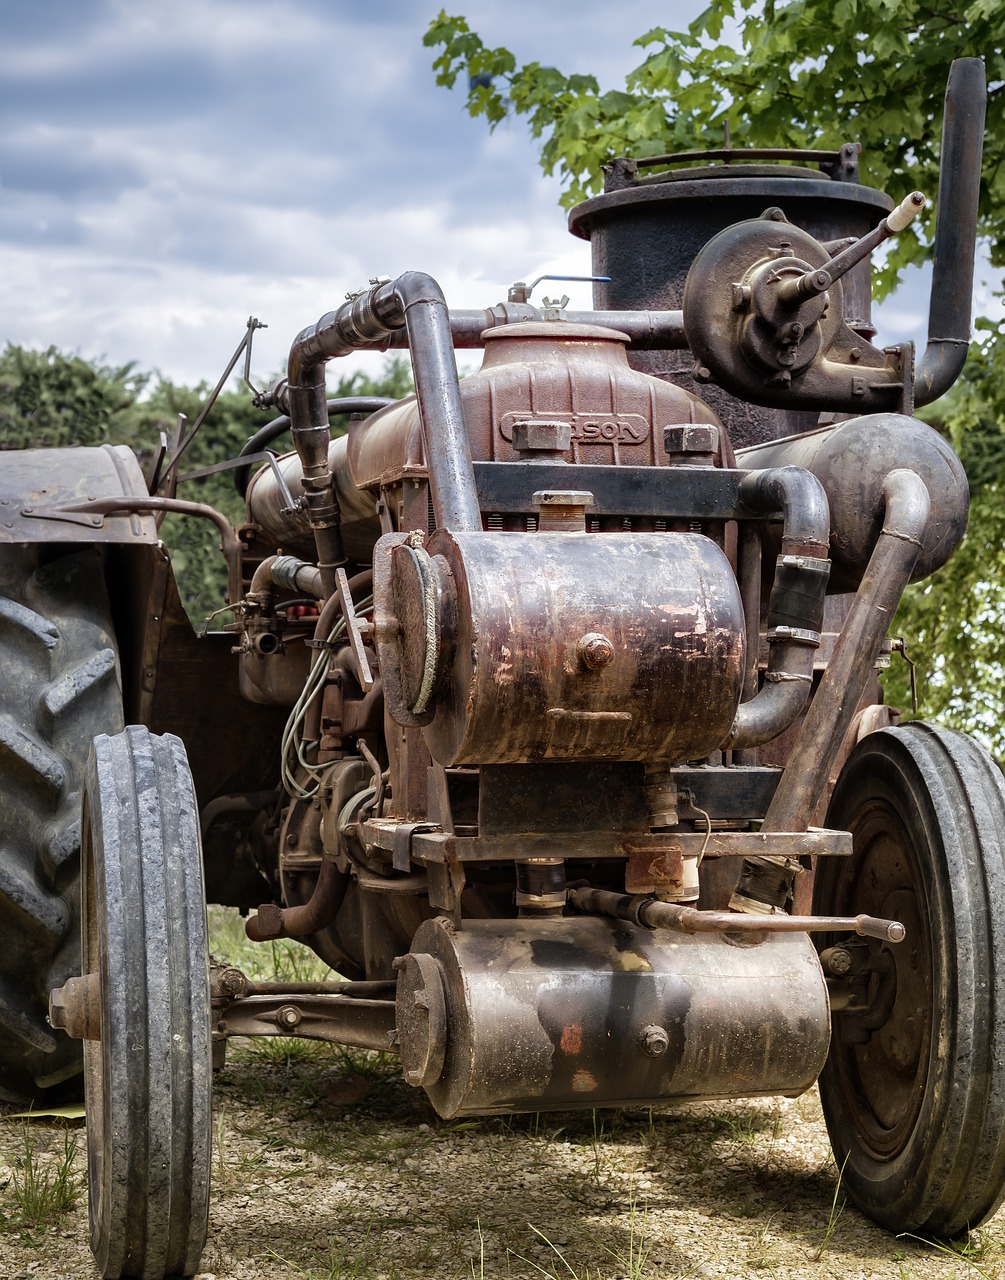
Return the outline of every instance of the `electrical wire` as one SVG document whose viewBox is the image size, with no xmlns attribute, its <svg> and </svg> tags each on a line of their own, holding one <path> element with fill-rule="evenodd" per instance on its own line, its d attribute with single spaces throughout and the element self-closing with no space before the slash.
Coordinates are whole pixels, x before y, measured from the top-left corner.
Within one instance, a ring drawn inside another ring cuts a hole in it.
<svg viewBox="0 0 1005 1280">
<path fill-rule="evenodd" d="M 307 752 L 312 745 L 301 737 L 303 726 L 312 703 L 322 692 L 329 676 L 332 654 L 331 650 L 335 643 L 347 633 L 345 618 L 341 616 L 332 628 L 325 645 L 319 652 L 312 665 L 303 689 L 289 716 L 283 733 L 281 747 L 281 777 L 284 788 L 292 799 L 311 800 L 319 793 L 324 768 L 308 758 Z M 357 612 L 363 612 L 374 604 L 372 595 L 360 601 L 356 606 Z M 298 764 L 308 780 L 304 785 L 298 779 Z"/>
</svg>

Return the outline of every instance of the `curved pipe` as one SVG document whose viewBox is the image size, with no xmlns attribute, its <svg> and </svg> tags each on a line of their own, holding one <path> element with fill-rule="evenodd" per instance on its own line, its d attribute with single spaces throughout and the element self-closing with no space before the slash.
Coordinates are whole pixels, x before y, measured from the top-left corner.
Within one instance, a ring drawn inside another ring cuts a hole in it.
<svg viewBox="0 0 1005 1280">
<path fill-rule="evenodd" d="M 775 738 L 796 719 L 808 700 L 813 676 L 813 655 L 819 644 L 829 566 L 827 556 L 830 520 L 827 498 L 821 483 L 809 472 L 794 466 L 750 472 L 740 484 L 740 499 L 748 508 L 759 513 L 782 512 L 783 536 L 768 607 L 767 628 L 769 655 L 763 686 L 755 696 L 738 707 L 730 730 L 720 747 L 738 750 L 759 746 Z"/>
<path fill-rule="evenodd" d="M 104 516 L 126 513 L 146 514 L 153 512 L 174 513 L 207 519 L 215 524 L 220 534 L 221 549 L 228 567 L 228 586 L 227 603 L 233 605 L 242 597 L 240 567 L 241 544 L 234 529 L 224 515 L 209 505 L 172 498 L 149 497 L 108 497 L 61 505 L 57 510 L 69 512 L 88 512 Z"/>
<path fill-rule="evenodd" d="M 762 824 L 762 830 L 794 832 L 804 830 L 826 788 L 828 777 L 872 672 L 883 639 L 891 623 L 923 545 L 930 507 L 928 490 L 920 477 L 911 470 L 897 469 L 889 473 L 883 485 L 885 516 L 882 530 L 847 617 Z"/>
<path fill-rule="evenodd" d="M 274 595 L 274 586 L 300 592 L 318 599 L 324 598 L 319 568 L 292 556 L 274 555 L 263 560 L 256 569 L 251 581 L 247 599 L 264 610 L 271 608 Z"/>
<path fill-rule="evenodd" d="M 334 495 L 328 463 L 329 434 L 325 393 L 324 362 L 365 347 L 404 326 L 408 337 L 434 511 L 438 527 L 473 532 L 482 527 L 471 455 L 464 420 L 447 306 L 439 285 L 428 275 L 411 271 L 391 282 L 375 284 L 301 332 L 291 348 L 288 364 L 289 404 L 293 439 L 302 464 L 306 506 L 319 551 L 319 564 L 327 596 L 335 590 L 334 569 L 343 559 L 337 499 Z"/>
<path fill-rule="evenodd" d="M 915 370 L 914 393 L 916 405 L 929 404 L 952 386 L 962 369 L 967 356 L 971 333 L 971 312 L 984 125 L 987 93 L 984 65 L 980 58 L 963 58 L 952 62 L 946 91 L 932 285 L 927 347 Z"/>
<path fill-rule="evenodd" d="M 284 937 L 305 938 L 331 925 L 344 899 L 350 878 L 349 872 L 340 872 L 333 861 L 324 857 L 313 894 L 307 903 L 297 906 L 282 908 L 273 903 L 262 904 L 256 913 L 246 921 L 245 932 L 250 941 L 262 942 Z"/>
<path fill-rule="evenodd" d="M 329 416 L 357 413 L 367 415 L 396 402 L 393 398 L 380 396 L 336 397 L 327 401 L 327 411 Z M 288 415 L 283 415 L 264 425 L 251 436 L 237 455 L 243 457 L 259 452 L 290 429 L 290 419 Z M 234 476 L 236 490 L 242 498 L 246 496 L 251 468 L 250 466 L 235 469 Z M 288 391 L 284 380 L 282 385 L 273 395 L 272 402 L 282 409 L 288 407 Z"/>
</svg>

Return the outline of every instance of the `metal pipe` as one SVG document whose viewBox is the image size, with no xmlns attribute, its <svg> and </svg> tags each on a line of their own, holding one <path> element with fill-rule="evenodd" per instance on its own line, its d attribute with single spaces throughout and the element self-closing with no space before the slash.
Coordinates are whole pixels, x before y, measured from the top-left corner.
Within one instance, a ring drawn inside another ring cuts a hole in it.
<svg viewBox="0 0 1005 1280">
<path fill-rule="evenodd" d="M 744 522 L 740 535 L 739 560 L 739 579 L 745 622 L 745 656 L 742 698 L 744 702 L 752 700 L 758 692 L 758 668 L 761 602 L 761 571 L 762 549 L 760 530 L 751 522 Z M 732 763 L 739 765 L 757 765 L 757 749 L 749 748 L 735 750 Z"/>
<path fill-rule="evenodd" d="M 348 872 L 340 872 L 333 860 L 324 857 L 312 896 L 305 904 L 283 908 L 273 903 L 262 904 L 256 913 L 246 921 L 245 932 L 250 941 L 263 942 L 285 937 L 303 938 L 315 933 L 331 924 L 343 902 L 350 878 Z"/>
<path fill-rule="evenodd" d="M 690 934 L 701 933 L 829 932 L 846 931 L 895 943 L 903 941 L 907 933 L 902 923 L 861 914 L 853 917 L 793 916 L 781 912 L 752 915 L 732 912 L 708 911 L 661 901 L 646 895 L 631 895 L 586 888 L 577 888 L 570 891 L 569 898 L 576 908 L 588 914 L 601 914 L 623 919 L 647 928 L 666 928 Z"/>
<path fill-rule="evenodd" d="M 329 416 L 359 413 L 367 415 L 396 402 L 393 398 L 380 396 L 358 396 L 328 399 L 326 407 Z M 285 414 L 260 427 L 246 442 L 239 452 L 239 457 L 244 457 L 258 453 L 290 429 L 290 417 Z M 271 388 L 267 396 L 260 397 L 261 402 L 286 410 L 289 402 L 288 382 L 283 378 L 277 385 Z M 246 495 L 252 464 L 234 470 L 235 487 L 242 498 Z"/>
<path fill-rule="evenodd" d="M 562 312 L 565 323 L 600 326 L 621 331 L 629 337 L 628 348 L 636 350 L 683 350 L 688 348 L 683 323 L 683 312 L 679 310 L 586 310 Z M 509 324 L 546 321 L 545 310 L 528 303 L 507 303 L 480 310 L 450 310 L 449 319 L 453 346 L 458 349 L 472 349 L 484 346 L 483 335 L 485 331 Z M 398 330 L 370 348 L 383 350 L 408 348 L 408 333 Z"/>
<path fill-rule="evenodd" d="M 882 488 L 885 504 L 884 525 L 831 657 L 803 723 L 764 820 L 762 831 L 804 831 L 825 788 L 830 772 L 876 662 L 879 651 L 921 550 L 930 510 L 928 489 L 915 472 L 897 468 L 887 476 Z"/>
<path fill-rule="evenodd" d="M 51 510 L 70 512 L 88 512 L 103 516 L 129 513 L 146 514 L 154 512 L 174 513 L 210 519 L 220 532 L 221 548 L 228 567 L 228 586 L 227 603 L 235 605 L 241 596 L 240 562 L 241 544 L 234 529 L 224 515 L 209 505 L 172 498 L 150 497 L 109 497 L 65 504 Z"/>
<path fill-rule="evenodd" d="M 306 490 L 309 464 L 313 474 L 320 474 L 322 456 L 328 491 L 337 510 L 327 465 L 327 416 L 317 387 L 323 388 L 323 361 L 367 347 L 402 326 L 407 331 L 433 505 L 438 527 L 462 531 L 479 531 L 482 525 L 450 331 L 449 313 L 440 287 L 428 274 L 409 272 L 392 281 L 375 284 L 304 330 L 294 343 L 289 356 L 290 407 L 294 440 L 303 463 Z M 334 565 L 329 583 L 326 576 L 326 594 L 334 589 Z M 316 436 L 323 424 L 324 450 Z"/>
<path fill-rule="evenodd" d="M 271 607 L 274 586 L 304 593 L 322 600 L 324 596 L 320 569 L 293 556 L 276 555 L 268 557 L 261 562 L 255 571 L 251 581 L 248 596 L 250 602 L 258 604 L 263 610 Z"/>
<path fill-rule="evenodd" d="M 915 370 L 914 395 L 916 405 L 928 404 L 949 389 L 963 368 L 970 342 L 972 297 L 984 125 L 987 95 L 984 65 L 980 58 L 963 58 L 952 62 L 946 91 L 935 243 L 927 347 Z"/>
<path fill-rule="evenodd" d="M 783 538 L 768 606 L 767 631 L 769 650 L 768 665 L 762 689 L 752 698 L 740 704 L 721 749 L 745 749 L 759 746 L 775 738 L 797 718 L 809 696 L 813 673 L 813 652 L 819 645 L 828 572 L 829 508 L 824 488 L 812 474 L 798 467 L 785 467 L 747 473 L 740 486 L 740 498 L 746 506 L 757 512 L 781 511 L 783 518 Z"/>
</svg>

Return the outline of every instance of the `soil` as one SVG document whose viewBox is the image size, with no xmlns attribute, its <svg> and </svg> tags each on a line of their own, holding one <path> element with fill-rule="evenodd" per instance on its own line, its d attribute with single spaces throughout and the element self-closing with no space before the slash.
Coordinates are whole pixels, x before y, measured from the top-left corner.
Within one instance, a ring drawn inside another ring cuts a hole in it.
<svg viewBox="0 0 1005 1280">
<path fill-rule="evenodd" d="M 439 1120 L 422 1093 L 404 1084 L 395 1060 L 302 1041 L 233 1041 L 225 1068 L 215 1076 L 214 1188 L 202 1280 L 417 1280 L 431 1276 L 451 1280 L 667 1280 L 672 1277 L 723 1277 L 729 1280 L 939 1280 L 950 1277 L 1005 1277 L 1005 1210 L 955 1250 L 892 1236 L 844 1204 L 816 1097 L 699 1104 L 675 1109 L 564 1113 L 457 1121 Z M 25 1175 L 26 1132 L 36 1173 L 55 1168 L 64 1150 L 66 1121 L 0 1119 L 0 1276 L 5 1280 L 95 1280 L 87 1239 L 85 1134 L 78 1126 L 73 1170 L 81 1190 L 75 1207 L 36 1226 L 25 1225 L 14 1191 Z M 273 955 L 273 971 L 300 978 L 314 976 L 299 959 Z"/>
</svg>

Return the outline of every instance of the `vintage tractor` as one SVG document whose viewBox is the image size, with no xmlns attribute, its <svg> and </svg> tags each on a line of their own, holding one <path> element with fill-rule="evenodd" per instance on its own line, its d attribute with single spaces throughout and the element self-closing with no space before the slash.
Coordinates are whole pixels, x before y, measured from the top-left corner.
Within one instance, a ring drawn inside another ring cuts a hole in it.
<svg viewBox="0 0 1005 1280">
<path fill-rule="evenodd" d="M 404 1077 L 445 1117 L 803 1092 L 817 1080 L 845 1189 L 865 1213 L 893 1230 L 952 1236 L 994 1211 L 1005 1183 L 1005 787 L 989 755 L 964 736 L 915 721 L 898 728 L 874 681 L 903 588 L 942 565 L 964 534 L 969 490 L 949 444 L 911 414 L 951 385 L 966 355 L 984 94 L 981 63 L 955 63 L 947 98 L 930 341 L 917 368 L 910 345 L 881 350 L 871 343 L 868 253 L 921 207 L 857 185 L 856 150 L 776 156 L 669 156 L 654 176 L 625 161 L 612 166 L 608 191 L 572 213 L 573 230 L 592 239 L 601 305 L 590 313 L 531 303 L 524 283 L 488 311 L 449 311 L 435 282 L 422 273 L 376 280 L 296 337 L 285 378 L 263 398 L 283 413 L 231 463 L 247 499 L 247 524 L 236 530 L 214 510 L 173 497 L 180 450 L 157 460 L 148 482 L 128 450 L 111 448 L 8 454 L 0 480 L 3 812 L 0 899 L 8 931 L 0 990 L 5 1088 L 12 1094 L 66 1087 L 83 1040 L 93 1249 L 104 1277 L 185 1275 L 196 1269 L 208 1225 L 211 1071 L 230 1035 L 299 1035 L 399 1053 Z M 227 561 L 232 625 L 197 638 L 183 612 L 156 526 L 165 510 L 215 520 Z M 251 907 L 251 939 L 302 938 L 341 978 L 325 984 L 254 984 L 238 968 L 208 963 L 204 900 Z M 325 363 L 354 349 L 408 346 L 417 393 L 395 404 L 327 402 Z M 454 348 L 484 346 L 482 369 L 459 382 Z M 329 412 L 358 409 L 347 436 L 330 439 Z M 296 451 L 276 460 L 265 447 L 291 426 Z"/>
</svg>

